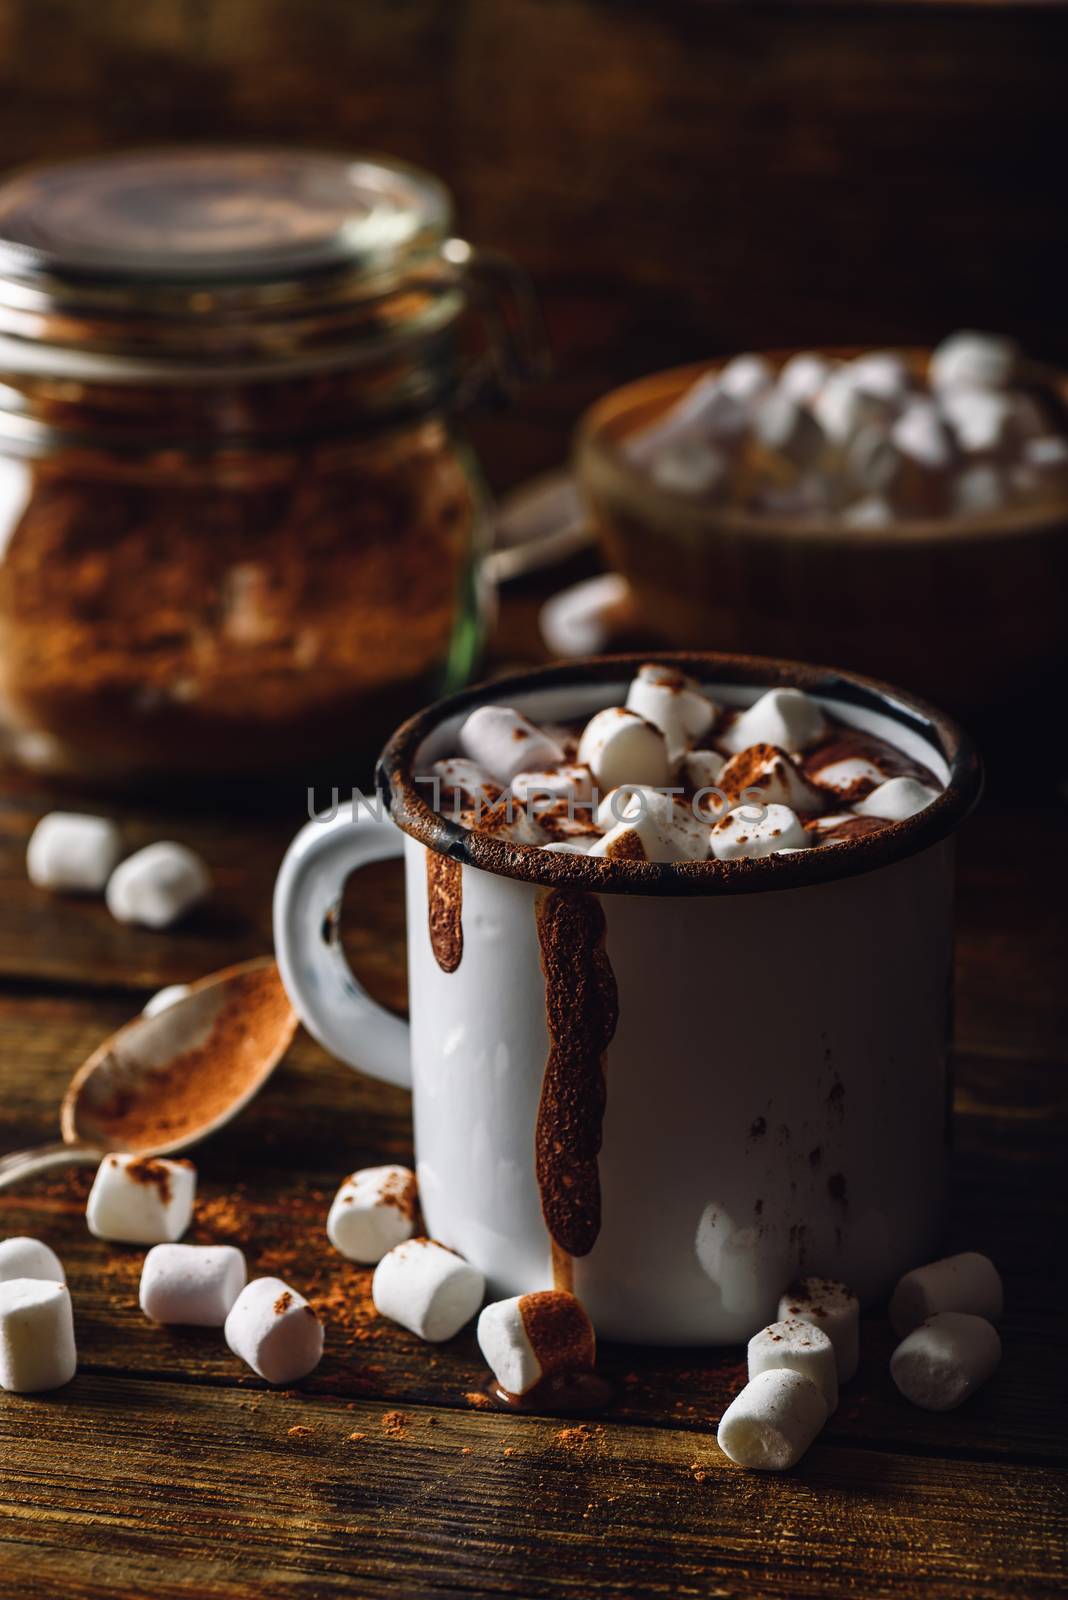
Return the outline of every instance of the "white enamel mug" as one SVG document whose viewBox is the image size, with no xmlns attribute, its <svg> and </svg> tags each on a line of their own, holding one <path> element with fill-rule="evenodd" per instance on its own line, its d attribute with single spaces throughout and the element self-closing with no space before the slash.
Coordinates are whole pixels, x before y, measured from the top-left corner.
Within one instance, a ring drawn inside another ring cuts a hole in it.
<svg viewBox="0 0 1068 1600">
<path fill-rule="evenodd" d="M 377 797 L 307 823 L 288 850 L 275 890 L 275 938 L 282 979 L 302 1022 L 334 1056 L 412 1091 L 418 1185 L 427 1231 L 480 1267 L 495 1298 L 571 1281 L 603 1338 L 682 1345 L 737 1343 L 769 1321 L 790 1278 L 810 1272 L 847 1281 L 869 1302 L 937 1248 L 946 1171 L 954 833 L 980 793 L 980 765 L 965 735 L 944 716 L 907 695 L 852 675 L 751 658 L 677 654 L 568 663 L 468 690 L 413 718 L 396 733 L 379 762 Z M 457 728 L 478 703 L 512 704 L 536 721 L 584 720 L 600 707 L 621 703 L 637 665 L 653 658 L 697 676 L 720 704 L 746 706 L 773 683 L 800 685 L 841 722 L 879 735 L 930 768 L 947 787 L 935 803 L 910 820 L 836 846 L 755 861 L 661 864 L 607 861 L 513 845 L 467 829 L 431 810 L 430 764 L 457 750 Z M 549 1006 L 562 983 L 564 1006 L 589 993 L 545 957 L 548 905 L 585 907 L 600 928 L 619 1013 L 591 1092 L 586 1059 L 581 1191 L 589 1212 L 576 1233 L 561 1226 L 543 1171 L 575 1133 L 547 1125 L 566 1112 L 568 1063 L 557 1048 L 551 1096 Z M 372 1002 L 347 967 L 336 932 L 344 881 L 364 863 L 403 853 L 406 862 L 410 1025 Z M 428 876 L 440 914 L 443 874 L 452 944 L 431 936 Z"/>
</svg>

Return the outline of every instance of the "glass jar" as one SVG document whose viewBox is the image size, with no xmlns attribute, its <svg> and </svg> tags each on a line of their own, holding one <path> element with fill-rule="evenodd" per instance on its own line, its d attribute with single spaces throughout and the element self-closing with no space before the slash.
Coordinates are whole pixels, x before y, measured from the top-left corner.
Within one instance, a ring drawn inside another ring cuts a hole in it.
<svg viewBox="0 0 1068 1600">
<path fill-rule="evenodd" d="M 537 359 L 529 298 L 515 270 L 450 236 L 451 200 L 437 180 L 394 162 L 269 149 L 185 149 L 90 160 L 23 173 L 0 188 L 0 711 L 19 759 L 46 771 L 121 782 L 148 776 L 258 774 L 371 750 L 400 714 L 464 681 L 479 654 L 484 608 L 478 569 L 488 526 L 480 475 L 455 425 L 456 412 L 484 391 L 506 387 Z"/>
</svg>

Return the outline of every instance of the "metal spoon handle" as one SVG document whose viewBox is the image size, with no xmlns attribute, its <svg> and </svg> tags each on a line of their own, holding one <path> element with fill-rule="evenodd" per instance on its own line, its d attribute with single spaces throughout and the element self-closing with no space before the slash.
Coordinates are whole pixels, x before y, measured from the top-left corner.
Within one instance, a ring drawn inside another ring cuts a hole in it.
<svg viewBox="0 0 1068 1600">
<path fill-rule="evenodd" d="M 10 1154 L 0 1159 L 0 1190 L 50 1167 L 70 1163 L 97 1163 L 104 1153 L 98 1149 L 82 1145 L 71 1145 L 58 1141 L 57 1142 Z"/>
</svg>

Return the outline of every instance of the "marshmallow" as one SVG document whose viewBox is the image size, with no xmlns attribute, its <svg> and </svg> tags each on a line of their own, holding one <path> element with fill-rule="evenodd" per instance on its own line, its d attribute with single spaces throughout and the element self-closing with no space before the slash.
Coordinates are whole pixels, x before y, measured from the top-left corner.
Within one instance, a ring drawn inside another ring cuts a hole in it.
<svg viewBox="0 0 1068 1600">
<path fill-rule="evenodd" d="M 17 1278 L 0 1283 L 0 1388 L 15 1393 L 34 1393 L 52 1390 L 67 1384 L 76 1374 L 76 1357 L 71 1300 L 66 1284 L 34 1278 Z"/>
<path fill-rule="evenodd" d="M 42 818 L 33 831 L 27 849 L 27 872 L 32 883 L 38 887 L 56 891 L 99 892 L 103 890 L 121 855 L 122 847 L 119 829 L 113 821 L 96 816 L 64 812 L 53 812 Z"/>
<path fill-rule="evenodd" d="M 827 1406 L 820 1388 L 808 1377 L 790 1368 L 780 1367 L 760 1371 L 730 1404 L 720 1420 L 716 1440 L 724 1453 L 737 1464 L 748 1469 L 781 1471 L 792 1467 L 807 1450 L 827 1420 Z"/>
<path fill-rule="evenodd" d="M 780 387 L 764 396 L 759 402 L 754 419 L 754 433 L 763 446 L 798 467 L 809 465 L 820 455 L 825 443 L 823 431 L 818 421 L 804 405 L 793 398 Z"/>
<path fill-rule="evenodd" d="M 820 354 L 809 352 L 799 352 L 785 362 L 778 375 L 778 386 L 781 391 L 800 404 L 811 404 L 827 380 L 833 370 L 830 362 Z"/>
<path fill-rule="evenodd" d="M 878 495 L 869 495 L 853 502 L 842 511 L 841 520 L 845 526 L 861 529 L 866 528 L 881 528 L 891 525 L 894 520 L 894 512 L 888 501 Z"/>
<path fill-rule="evenodd" d="M 909 393 L 911 377 L 907 366 L 901 357 L 891 352 L 871 352 L 855 358 L 848 362 L 843 369 L 854 386 L 864 394 L 888 402 L 900 402 Z"/>
<path fill-rule="evenodd" d="M 708 733 L 718 714 L 719 707 L 703 693 L 696 682 L 674 668 L 655 664 L 642 665 L 627 692 L 626 707 L 635 712 L 661 731 L 667 744 L 669 759 L 676 760 L 695 740 Z"/>
<path fill-rule="evenodd" d="M 846 1382 L 854 1376 L 859 1362 L 859 1302 L 843 1283 L 816 1277 L 807 1277 L 797 1282 L 779 1299 L 778 1316 L 780 1320 L 795 1318 L 821 1329 L 829 1338 L 834 1349 L 839 1384 Z"/>
<path fill-rule="evenodd" d="M 452 1251 L 434 1241 L 420 1237 L 395 1246 L 377 1265 L 372 1282 L 372 1298 L 379 1312 L 429 1342 L 441 1342 L 452 1338 L 474 1315 L 481 1303 L 485 1289 L 484 1275 Z"/>
<path fill-rule="evenodd" d="M 875 423 L 887 426 L 893 410 L 884 399 L 862 389 L 848 365 L 834 369 L 813 403 L 813 414 L 826 436 L 836 445 L 843 446 L 866 424 Z"/>
<path fill-rule="evenodd" d="M 542 847 L 547 851 L 556 853 L 584 855 L 589 854 L 595 846 L 599 843 L 602 836 L 597 833 L 582 833 L 571 836 L 566 839 L 556 840 Z"/>
<path fill-rule="evenodd" d="M 728 475 L 728 461 L 724 453 L 702 439 L 679 439 L 668 444 L 651 462 L 649 472 L 653 481 L 660 488 L 670 493 L 698 496 L 711 494 L 726 486 Z"/>
<path fill-rule="evenodd" d="M 747 353 L 733 357 L 720 370 L 718 378 L 719 391 L 747 410 L 752 410 L 760 400 L 774 384 L 774 372 L 765 358 L 756 354 Z"/>
<path fill-rule="evenodd" d="M 794 811 L 784 804 L 772 803 L 763 807 L 758 803 L 748 803 L 729 812 L 712 826 L 711 833 L 711 852 L 718 860 L 727 861 L 745 858 L 754 859 L 765 857 L 784 850 L 807 848 L 809 843 L 803 827 Z"/>
<path fill-rule="evenodd" d="M 799 813 L 817 814 L 824 809 L 824 798 L 806 779 L 787 753 L 769 744 L 757 744 L 736 754 L 723 768 L 718 781 L 719 785 L 735 804 L 741 796 L 751 800 L 751 792 L 755 791 L 759 797 L 758 803 L 784 805 Z"/>
<path fill-rule="evenodd" d="M 1022 450 L 1023 463 L 1038 472 L 1054 475 L 1063 475 L 1068 469 L 1068 439 L 1053 435 L 1044 435 L 1023 441 Z"/>
<path fill-rule="evenodd" d="M 760 481 L 754 488 L 751 504 L 754 509 L 770 515 L 802 518 L 823 515 L 830 510 L 833 498 L 831 483 L 822 472 L 810 471 L 800 475 L 792 482 L 786 484 Z"/>
<path fill-rule="evenodd" d="M 59 1258 L 51 1248 L 39 1240 L 23 1236 L 14 1236 L 0 1242 L 0 1283 L 16 1279 L 34 1279 L 65 1283 L 65 1273 Z"/>
<path fill-rule="evenodd" d="M 1014 410 L 1012 399 L 1009 395 L 996 391 L 977 389 L 950 390 L 942 399 L 941 406 L 952 427 L 959 448 L 966 454 L 991 453 L 1001 450 L 1007 442 L 1012 429 Z"/>
<path fill-rule="evenodd" d="M 721 773 L 726 762 L 724 757 L 716 751 L 709 749 L 700 749 L 688 752 L 683 759 L 682 766 L 686 779 L 695 790 L 716 787 Z"/>
<path fill-rule="evenodd" d="M 318 1365 L 322 1354 L 324 1339 L 322 1324 L 305 1298 L 278 1277 L 252 1279 L 240 1293 L 225 1319 L 224 1334 L 229 1349 L 270 1384 L 289 1384 L 306 1376 Z"/>
<path fill-rule="evenodd" d="M 798 688 L 772 688 L 740 715 L 718 741 L 731 753 L 738 753 L 756 744 L 771 744 L 792 753 L 799 751 L 823 735 L 828 726 L 816 702 Z"/>
<path fill-rule="evenodd" d="M 140 1306 L 146 1316 L 157 1323 L 221 1328 L 248 1279 L 245 1258 L 240 1249 L 230 1245 L 202 1246 L 164 1242 L 149 1250 L 143 1263 L 139 1293 Z"/>
<path fill-rule="evenodd" d="M 868 423 L 858 428 L 846 445 L 844 470 L 852 485 L 871 494 L 882 494 L 892 486 L 900 471 L 900 453 L 884 427 L 877 423 Z"/>
<path fill-rule="evenodd" d="M 677 799 L 654 788 L 629 785 L 613 791 L 602 801 L 597 813 L 597 825 L 608 830 L 588 854 L 609 859 L 643 859 L 651 861 L 705 860 L 710 852 L 708 823 L 695 815 L 689 802 Z"/>
<path fill-rule="evenodd" d="M 531 814 L 536 807 L 518 800 L 508 793 L 487 811 L 460 814 L 464 824 L 497 838 L 518 844 L 535 846 L 547 843 L 548 835 Z"/>
<path fill-rule="evenodd" d="M 1019 347 L 1010 339 L 973 331 L 960 331 L 944 339 L 932 352 L 928 369 L 929 382 L 934 389 L 968 388 L 1001 389 L 1008 387 L 1015 375 L 1019 361 Z"/>
<path fill-rule="evenodd" d="M 175 984 L 167 986 L 159 991 L 148 1000 L 142 1010 L 142 1015 L 146 1017 L 154 1017 L 185 998 L 191 993 L 190 985 L 182 984 Z"/>
<path fill-rule="evenodd" d="M 439 781 L 436 793 L 437 808 L 445 813 L 458 814 L 464 809 L 492 807 L 501 796 L 502 786 L 480 765 L 464 757 L 454 757 L 433 762 L 430 774 Z"/>
<path fill-rule="evenodd" d="M 1000 1317 L 1003 1307 L 1003 1288 L 999 1273 L 988 1257 L 976 1252 L 964 1252 L 912 1270 L 901 1278 L 895 1288 L 889 1304 L 889 1317 L 895 1332 L 901 1337 L 932 1315 L 942 1312 L 966 1312 L 994 1321 Z"/>
<path fill-rule="evenodd" d="M 566 763 L 556 768 L 543 771 L 520 772 L 511 783 L 511 793 L 514 799 L 525 804 L 533 802 L 536 810 L 539 802 L 571 801 L 577 804 L 585 804 L 588 816 L 588 803 L 593 799 L 593 777 L 588 767 L 575 763 Z"/>
<path fill-rule="evenodd" d="M 999 467 L 988 461 L 969 466 L 957 474 L 952 485 L 953 510 L 958 514 L 965 516 L 980 516 L 995 513 L 1004 507 L 1009 497 L 1009 491 L 1005 476 Z"/>
<path fill-rule="evenodd" d="M 110 1153 L 100 1163 L 87 1201 L 86 1216 L 89 1229 L 94 1236 L 111 1241 L 150 1244 L 179 1240 L 191 1221 L 197 1180 L 196 1169 L 189 1161 Z"/>
<path fill-rule="evenodd" d="M 860 814 L 893 821 L 904 820 L 924 809 L 937 798 L 937 792 L 912 777 L 898 776 L 882 782 L 863 799 L 857 802 L 854 808 Z"/>
<path fill-rule="evenodd" d="M 611 707 L 597 713 L 587 724 L 581 736 L 578 752 L 578 762 L 590 768 L 597 784 L 604 791 L 625 784 L 635 784 L 662 788 L 668 784 L 670 769 L 666 742 L 661 731 L 635 712 L 622 707 Z"/>
<path fill-rule="evenodd" d="M 476 1339 L 500 1389 L 508 1396 L 524 1396 L 545 1378 L 592 1370 L 595 1363 L 595 1338 L 593 1326 L 582 1304 L 570 1293 L 552 1290 L 512 1297 L 486 1306 L 479 1316 Z"/>
<path fill-rule="evenodd" d="M 106 887 L 106 903 L 111 914 L 120 922 L 138 924 L 153 929 L 162 929 L 176 922 L 207 896 L 211 887 L 210 873 L 201 858 L 186 846 L 170 841 L 160 841 L 142 849 L 121 863 L 111 875 Z"/>
<path fill-rule="evenodd" d="M 813 770 L 812 775 L 815 782 L 825 789 L 831 789 L 842 795 L 848 795 L 854 792 L 859 785 L 880 785 L 884 780 L 885 775 L 873 761 L 865 757 L 845 757 Z"/>
<path fill-rule="evenodd" d="M 891 1358 L 890 1371 L 895 1385 L 906 1399 L 925 1410 L 946 1411 L 956 1408 L 992 1376 L 1001 1359 L 1001 1343 L 995 1328 L 981 1316 L 958 1312 L 941 1312 L 916 1328 L 898 1345 Z"/>
<path fill-rule="evenodd" d="M 759 1372 L 788 1367 L 814 1382 L 823 1395 L 828 1414 L 836 1409 L 838 1402 L 838 1384 L 835 1354 L 830 1339 L 820 1328 L 798 1319 L 790 1318 L 770 1324 L 753 1336 L 748 1343 L 748 1375 L 751 1381 Z"/>
<path fill-rule="evenodd" d="M 327 1221 L 327 1233 L 331 1243 L 346 1258 L 366 1264 L 376 1264 L 388 1251 L 411 1237 L 415 1227 L 416 1181 L 412 1170 L 400 1165 L 385 1165 L 356 1171 L 342 1183 L 332 1204 Z"/>
<path fill-rule="evenodd" d="M 616 628 L 628 622 L 631 603 L 631 591 L 626 579 L 618 573 L 605 573 L 570 586 L 547 600 L 539 611 L 539 628 L 546 647 L 554 655 L 566 658 L 575 658 L 603 651 Z"/>
<path fill-rule="evenodd" d="M 564 760 L 564 751 L 557 743 L 517 711 L 507 706 L 483 705 L 468 715 L 459 732 L 459 742 L 463 753 L 493 776 L 501 784 L 507 786 L 518 773 L 557 765 Z"/>
<path fill-rule="evenodd" d="M 625 453 L 635 464 L 648 465 L 662 452 L 675 442 L 702 436 L 714 440 L 728 441 L 738 436 L 746 426 L 746 412 L 740 398 L 732 395 L 722 386 L 719 373 L 711 372 L 698 379 L 663 416 L 649 427 L 629 437 L 624 446 Z"/>
<path fill-rule="evenodd" d="M 926 471 L 935 472 L 945 471 L 951 465 L 953 458 L 953 442 L 937 407 L 928 400 L 915 400 L 908 405 L 892 425 L 890 436 L 892 444 L 899 454 Z"/>
</svg>

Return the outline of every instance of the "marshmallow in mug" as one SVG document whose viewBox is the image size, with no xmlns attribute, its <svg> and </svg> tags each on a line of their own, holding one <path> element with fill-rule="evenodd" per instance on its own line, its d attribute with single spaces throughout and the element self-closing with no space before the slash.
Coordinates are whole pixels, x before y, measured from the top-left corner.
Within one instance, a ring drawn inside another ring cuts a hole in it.
<svg viewBox="0 0 1068 1600">
<path fill-rule="evenodd" d="M 45 1392 L 64 1386 L 76 1375 L 76 1354 L 71 1297 L 65 1283 L 38 1278 L 21 1277 L 0 1282 L 0 1389 L 21 1394 Z"/>
<path fill-rule="evenodd" d="M 781 1471 L 794 1466 L 812 1443 L 826 1422 L 828 1411 L 822 1390 L 810 1377 L 788 1367 L 775 1367 L 759 1371 L 727 1408 L 718 1424 L 717 1441 L 724 1454 L 738 1465 L 752 1470 Z"/>
<path fill-rule="evenodd" d="M 519 712 L 507 706 L 484 705 L 471 712 L 459 730 L 461 752 L 506 787 L 518 773 L 554 766 L 564 760 L 564 752 L 558 744 Z"/>
<path fill-rule="evenodd" d="M 225 1319 L 224 1334 L 229 1349 L 262 1378 L 274 1385 L 290 1384 L 308 1375 L 320 1362 L 324 1343 L 323 1328 L 313 1308 L 301 1294 L 279 1278 L 266 1277 L 253 1280 L 241 1291 Z"/>
<path fill-rule="evenodd" d="M 12 1236 L 0 1242 L 0 1283 L 22 1278 L 66 1283 L 64 1267 L 55 1252 L 42 1241 L 27 1236 Z"/>
<path fill-rule="evenodd" d="M 931 1317 L 907 1335 L 894 1351 L 890 1363 L 891 1378 L 904 1397 L 924 1410 L 944 1411 L 956 1408 L 992 1376 L 1000 1361 L 1001 1345 L 996 1329 L 984 1317 L 962 1312 L 940 1312 Z"/>
<path fill-rule="evenodd" d="M 331 1206 L 327 1221 L 327 1234 L 331 1243 L 344 1257 L 368 1265 L 377 1264 L 386 1253 L 412 1236 L 414 1229 L 417 1191 L 415 1173 L 402 1165 L 390 1164 L 357 1170 L 342 1183 Z"/>
<path fill-rule="evenodd" d="M 191 1223 L 197 1180 L 196 1168 L 188 1160 L 109 1153 L 101 1160 L 86 1204 L 86 1220 L 93 1236 L 115 1242 L 151 1244 L 177 1241 Z"/>
<path fill-rule="evenodd" d="M 625 706 L 660 730 L 666 743 L 670 759 L 677 759 L 712 728 L 720 709 L 700 688 L 697 682 L 673 667 L 650 663 L 641 666 L 628 689 Z"/>
<path fill-rule="evenodd" d="M 28 876 L 35 886 L 59 892 L 98 893 L 104 889 L 122 854 L 122 842 L 118 826 L 110 819 L 78 813 L 51 812 L 38 822 L 29 841 L 26 858 Z"/>
<path fill-rule="evenodd" d="M 549 1290 L 512 1297 L 484 1307 L 477 1324 L 477 1341 L 500 1389 L 508 1396 L 525 1396 L 544 1379 L 594 1370 L 596 1348 L 594 1329 L 579 1299 L 565 1291 Z"/>
<path fill-rule="evenodd" d="M 143 1264 L 139 1290 L 140 1308 L 151 1321 L 168 1325 L 222 1327 L 247 1280 L 246 1259 L 239 1248 L 228 1245 L 204 1246 L 176 1243 L 161 1243 L 149 1250 Z"/>
<path fill-rule="evenodd" d="M 378 1263 L 372 1281 L 372 1297 L 377 1311 L 428 1342 L 441 1342 L 452 1338 L 475 1314 L 481 1304 L 485 1289 L 484 1275 L 449 1248 L 426 1238 L 406 1240 L 387 1253 Z"/>
<path fill-rule="evenodd" d="M 204 861 L 188 847 L 172 841 L 158 841 L 135 853 L 120 864 L 108 880 L 105 897 L 109 911 L 119 922 L 136 924 L 156 930 L 171 926 L 207 897 L 211 888 L 211 875 Z"/>
</svg>

